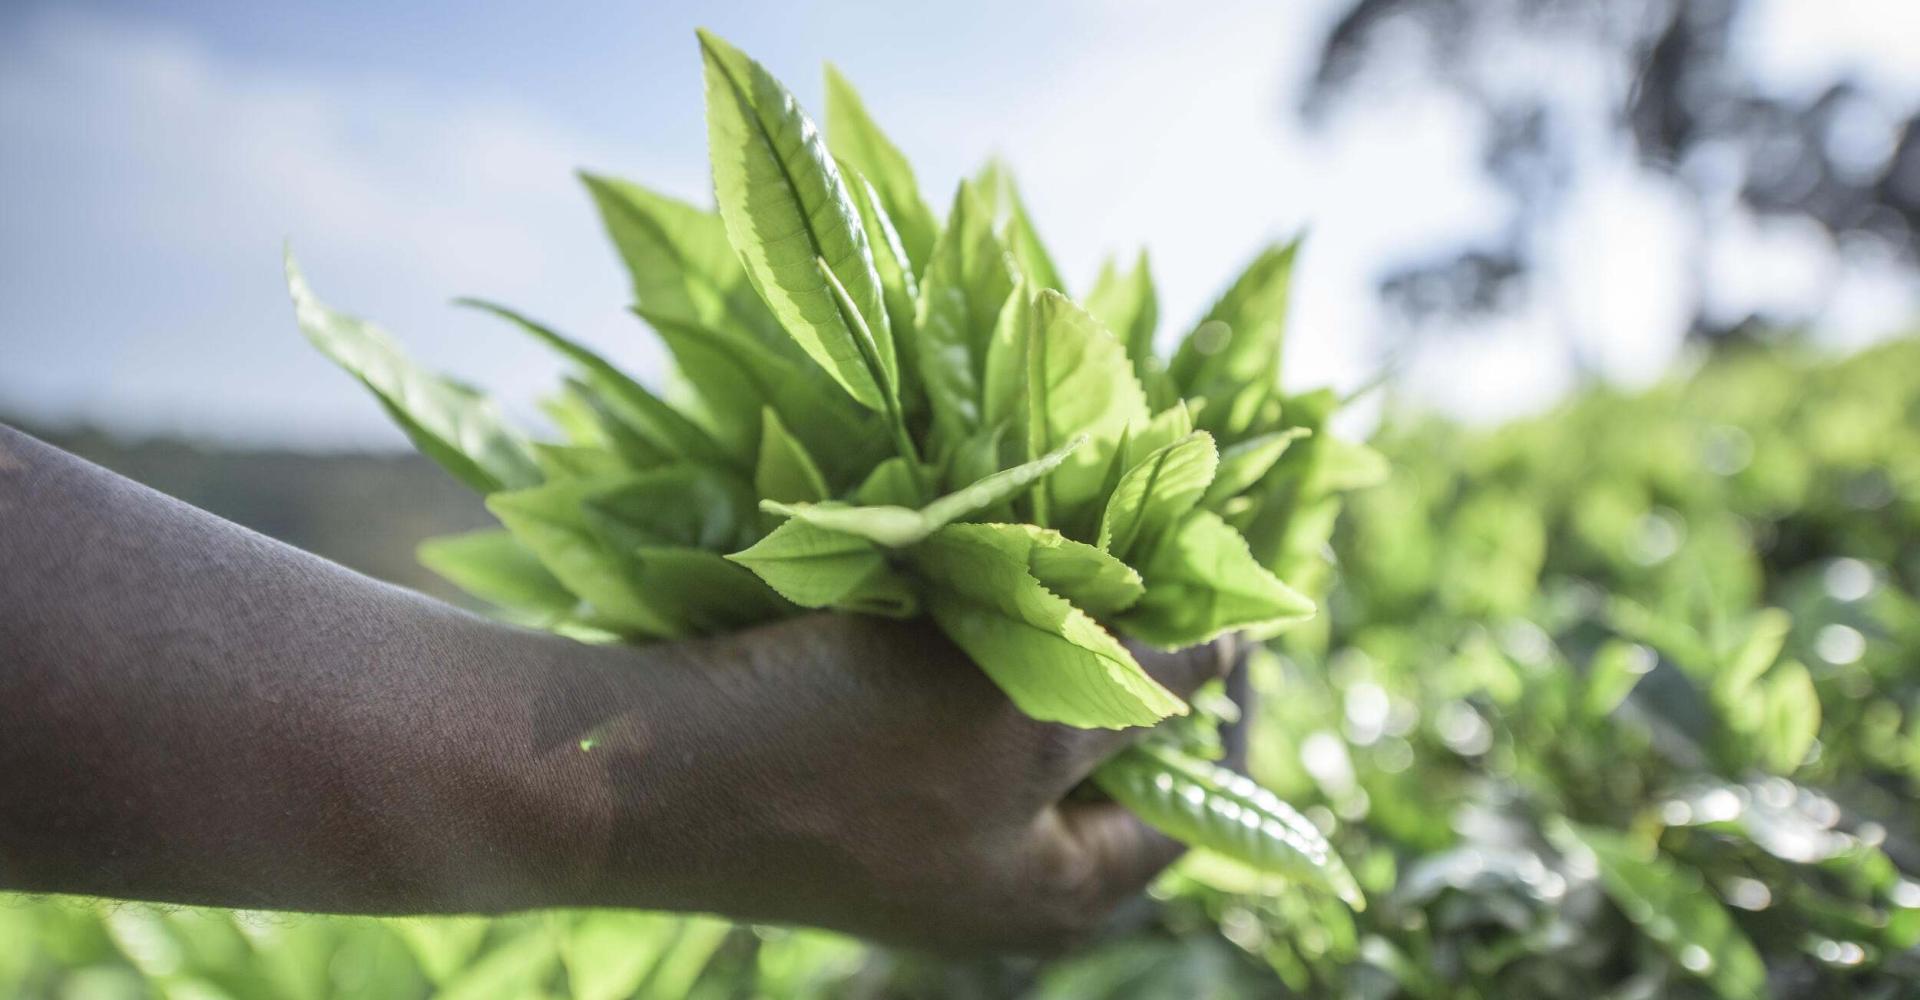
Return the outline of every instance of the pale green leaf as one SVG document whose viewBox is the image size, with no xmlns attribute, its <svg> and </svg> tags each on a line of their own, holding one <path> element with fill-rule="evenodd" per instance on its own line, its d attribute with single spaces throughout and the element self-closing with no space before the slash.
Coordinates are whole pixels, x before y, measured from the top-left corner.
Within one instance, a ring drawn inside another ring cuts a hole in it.
<svg viewBox="0 0 1920 1000">
<path fill-rule="evenodd" d="M 1223 449 L 1220 453 L 1218 469 L 1201 502 L 1206 507 L 1216 510 L 1227 501 L 1244 493 L 1259 483 L 1287 451 L 1294 441 L 1312 434 L 1308 428 L 1290 428 L 1257 435 L 1240 441 Z"/>
<path fill-rule="evenodd" d="M 854 503 L 859 506 L 883 506 L 916 508 L 926 500 L 926 494 L 921 487 L 921 477 L 916 477 L 909 459 L 895 455 L 874 466 L 869 474 L 854 490 Z"/>
<path fill-rule="evenodd" d="M 532 446 L 536 460 L 546 477 L 550 479 L 591 477 L 615 474 L 630 468 L 619 455 L 605 446 L 595 446 L 534 442 Z"/>
<path fill-rule="evenodd" d="M 897 388 L 897 375 L 879 278 L 858 212 L 845 183 L 814 126 L 786 89 L 759 64 L 707 31 L 700 32 L 706 79 L 709 145 L 719 210 L 730 240 L 762 296 L 790 335 L 862 405 L 880 411 Z M 836 304 L 829 277 L 839 282 L 867 327 L 868 345 Z M 869 350 L 877 360 L 877 368 L 868 361 Z"/>
<path fill-rule="evenodd" d="M 1811 675 L 1803 665 L 1794 661 L 1783 661 L 1767 674 L 1759 685 L 1764 704 L 1763 724 L 1759 734 L 1760 755 L 1768 769 L 1779 774 L 1790 774 L 1804 763 L 1819 732 L 1822 713 L 1820 700 Z"/>
<path fill-rule="evenodd" d="M 798 349 L 757 293 L 727 237 L 726 228 L 719 215 L 622 180 L 582 172 L 580 176 L 595 201 L 604 226 L 629 271 L 637 307 L 648 314 L 685 323 L 718 328 L 749 337 L 773 354 L 798 359 Z"/>
<path fill-rule="evenodd" d="M 753 546 L 727 558 L 751 570 L 778 593 L 799 606 L 814 608 L 835 608 L 908 618 L 917 612 L 918 604 L 910 584 L 888 565 L 883 549 L 862 538 L 820 528 L 799 520 L 788 520 Z"/>
<path fill-rule="evenodd" d="M 1011 552 L 1024 552 L 1029 571 L 1040 584 L 1091 615 L 1106 616 L 1116 614 L 1135 603 L 1144 592 L 1144 585 L 1137 571 L 1099 548 L 1070 539 L 1056 531 L 1028 524 L 984 523 L 976 527 L 999 536 L 1000 543 Z"/>
<path fill-rule="evenodd" d="M 980 425 L 986 427 L 1006 428 L 1011 439 L 1024 448 L 1026 444 L 1026 414 L 1028 347 L 1035 321 L 1034 300 L 1024 280 L 1016 280 L 994 320 L 986 347 L 983 380 L 980 387 Z"/>
<path fill-rule="evenodd" d="M 660 955 L 682 931 L 683 918 L 667 914 L 622 910 L 594 910 L 581 915 L 563 937 L 561 952 L 567 972 L 569 986 L 575 1000 L 623 1000 L 633 996 L 654 967 Z"/>
<path fill-rule="evenodd" d="M 541 564 L 538 558 L 507 531 L 490 529 L 426 539 L 418 546 L 417 557 L 423 565 L 467 592 L 498 607 L 538 617 L 556 619 L 572 612 L 577 602 L 572 594 Z"/>
<path fill-rule="evenodd" d="M 923 273 L 931 257 L 939 224 L 921 196 L 913 170 L 905 157 L 874 122 L 852 84 L 830 63 L 825 69 L 828 145 L 835 156 L 855 166 L 872 184 L 900 236 L 913 275 Z"/>
<path fill-rule="evenodd" d="M 1739 638 L 1721 655 L 1715 658 L 1716 671 L 1710 683 L 1717 697 L 1739 697 L 1773 665 L 1784 647 L 1792 625 L 1791 616 L 1781 609 L 1767 608 L 1754 614 L 1746 620 Z"/>
<path fill-rule="evenodd" d="M 1137 465 L 1150 454 L 1190 435 L 1196 429 L 1191 410 L 1187 401 L 1181 400 L 1154 414 L 1144 427 L 1136 427 L 1128 437 L 1125 453 L 1127 469 Z"/>
<path fill-rule="evenodd" d="M 289 250 L 285 258 L 286 277 L 299 328 L 316 347 L 368 387 L 418 448 L 470 487 L 483 493 L 534 485 L 543 478 L 524 438 L 506 427 L 495 404 L 472 387 L 418 370 L 384 331 L 365 321 L 335 312 L 317 300 Z"/>
<path fill-rule="evenodd" d="M 1083 435 L 1036 460 L 993 474 L 916 509 L 896 505 L 855 506 L 833 503 L 785 503 L 763 499 L 761 509 L 801 520 L 822 528 L 860 537 L 886 547 L 899 548 L 914 545 L 945 525 L 1015 496 L 1058 467 L 1087 440 Z"/>
<path fill-rule="evenodd" d="M 1261 872 L 1272 873 L 1331 892 L 1356 909 L 1364 909 L 1365 901 L 1352 875 L 1321 832 L 1297 811 L 1246 777 L 1165 746 L 1142 742 L 1122 752 L 1095 771 L 1094 780 L 1102 790 L 1159 831 L 1190 845 L 1212 851 Z"/>
<path fill-rule="evenodd" d="M 1606 715 L 1624 701 L 1645 674 L 1657 664 L 1657 656 L 1647 646 L 1615 639 L 1602 644 L 1590 660 L 1583 684 L 1582 704 L 1586 712 L 1595 717 Z"/>
<path fill-rule="evenodd" d="M 852 166 L 841 163 L 842 172 L 860 215 L 881 284 L 893 344 L 898 356 L 898 368 L 908 376 L 899 380 L 899 391 L 904 409 L 915 413 L 924 406 L 924 390 L 919 379 L 912 377 L 921 371 L 918 355 L 919 339 L 915 329 L 917 304 L 919 295 L 918 281 L 892 222 L 869 180 Z"/>
<path fill-rule="evenodd" d="M 1024 549 L 986 525 L 954 524 L 936 532 L 908 552 L 917 570 L 930 586 L 924 597 L 929 612 L 940 626 L 1030 717 L 1086 728 L 1119 728 L 1149 725 L 1169 715 L 1185 713 L 1185 703 L 1154 681 L 1114 637 L 1065 599 L 1043 587 L 1032 575 Z"/>
<path fill-rule="evenodd" d="M 1314 614 L 1314 603 L 1254 561 L 1243 538 L 1212 511 L 1193 510 L 1161 537 L 1139 567 L 1148 589 L 1140 601 L 1119 622 L 1129 634 L 1162 648 L 1180 648 L 1210 640 L 1229 631 L 1247 629 L 1265 632 L 1306 620 Z"/>
<path fill-rule="evenodd" d="M 479 299 L 465 298 L 456 301 L 506 320 L 580 366 L 593 390 L 619 413 L 624 423 L 660 452 L 675 459 L 722 464 L 744 464 L 744 453 L 731 453 L 700 426 L 592 350 L 511 309 Z"/>
<path fill-rule="evenodd" d="M 1035 521 L 1041 525 L 1078 523 L 1085 508 L 1098 503 L 1112 449 L 1130 426 L 1147 423 L 1149 416 L 1144 396 L 1118 339 L 1060 293 L 1045 289 L 1034 298 L 1032 323 L 1026 342 L 1026 437 L 1030 455 L 1044 454 L 1076 436 L 1087 435 L 1090 445 L 1075 453 L 1033 491 Z"/>
<path fill-rule="evenodd" d="M 1093 288 L 1085 298 L 1086 310 L 1121 339 L 1138 378 L 1155 406 L 1164 406 L 1172 401 L 1171 384 L 1159 385 L 1167 380 L 1163 364 L 1154 351 L 1154 337 L 1158 321 L 1158 303 L 1147 254 L 1142 249 L 1132 270 L 1123 274 L 1111 259 L 1104 263 Z"/>
<path fill-rule="evenodd" d="M 1160 536 L 1196 506 L 1216 474 L 1218 455 L 1211 435 L 1197 431 L 1154 452 L 1123 474 L 1108 498 L 1099 526 L 1098 545 L 1122 559 L 1128 559 L 1137 548 L 1149 552 Z"/>
<path fill-rule="evenodd" d="M 606 480 L 583 498 L 590 518 L 614 545 L 626 552 L 640 546 L 687 546 L 719 552 L 730 551 L 753 533 L 754 493 L 742 478 L 725 469 L 683 463 L 666 465 Z"/>
<path fill-rule="evenodd" d="M 1277 371 L 1283 342 L 1292 271 L 1299 240 L 1267 248 L 1246 268 L 1178 348 L 1168 371 L 1182 396 L 1221 399 L 1258 380 L 1270 380 Z"/>
<path fill-rule="evenodd" d="M 660 612 L 636 585 L 631 559 L 609 550 L 586 505 L 589 498 L 617 484 L 617 480 L 561 480 L 538 487 L 489 495 L 486 505 L 567 589 L 587 603 L 597 619 L 622 632 L 648 638 L 674 638 L 684 630 Z"/>
<path fill-rule="evenodd" d="M 486 918 L 466 916 L 392 918 L 383 922 L 400 938 L 431 983 L 444 984 L 470 963 L 479 950 L 490 924 Z"/>
<path fill-rule="evenodd" d="M 886 437 L 873 414 L 857 406 L 809 360 L 795 362 L 758 348 L 751 340 L 726 330 L 678 321 L 643 311 L 640 316 L 652 325 L 673 356 L 678 370 L 700 397 L 717 425 L 731 427 L 734 440 L 757 442 L 764 408 L 773 408 L 789 430 L 821 464 L 830 483 L 848 481 L 887 454 Z"/>
<path fill-rule="evenodd" d="M 934 245 L 920 287 L 915 323 L 918 332 L 919 374 L 924 383 L 939 440 L 953 440 L 981 427 L 988 347 L 995 325 L 1014 290 L 1014 274 L 984 208 L 970 186 L 964 182 L 956 193 L 946 227 Z"/>
<path fill-rule="evenodd" d="M 994 216 L 1003 220 L 1000 231 L 1001 238 L 1029 286 L 1036 290 L 1048 289 L 1065 294 L 1068 288 L 1039 237 L 1010 170 L 998 160 L 992 160 L 975 176 L 975 182 L 985 193 L 985 200 Z"/>
<path fill-rule="evenodd" d="M 547 928 L 526 928 L 520 933 L 489 949 L 460 971 L 434 994 L 435 1000 L 518 1000 L 535 994 L 559 963 L 558 936 Z"/>
<path fill-rule="evenodd" d="M 1343 492 L 1371 487 L 1386 481 L 1392 470 L 1384 456 L 1367 446 L 1328 435 L 1321 435 L 1319 442 L 1320 446 L 1317 465 L 1309 489 L 1322 493 Z"/>
</svg>

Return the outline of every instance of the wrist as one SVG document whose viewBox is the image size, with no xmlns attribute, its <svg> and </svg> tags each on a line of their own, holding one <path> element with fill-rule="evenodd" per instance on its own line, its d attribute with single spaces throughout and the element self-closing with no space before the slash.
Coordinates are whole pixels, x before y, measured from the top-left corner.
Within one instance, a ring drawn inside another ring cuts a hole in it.
<svg viewBox="0 0 1920 1000">
<path fill-rule="evenodd" d="M 663 643 L 645 647 L 585 646 L 556 639 L 567 647 L 548 665 L 529 714 L 531 738 L 526 764 L 511 779 L 515 809 L 533 818 L 544 832 L 536 838 L 530 863 L 547 873 L 548 898 L 537 905 L 630 907 L 673 910 L 712 909 L 715 884 L 728 876 L 723 841 L 748 818 L 722 798 L 735 791 L 707 774 L 727 751 L 719 742 L 712 713 L 717 693 L 703 675 L 707 664 L 699 642 Z"/>
</svg>

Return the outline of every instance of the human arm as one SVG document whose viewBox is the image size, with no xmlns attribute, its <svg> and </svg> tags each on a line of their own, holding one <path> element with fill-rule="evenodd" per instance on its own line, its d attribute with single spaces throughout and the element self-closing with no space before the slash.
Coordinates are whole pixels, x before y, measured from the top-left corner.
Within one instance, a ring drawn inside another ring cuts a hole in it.
<svg viewBox="0 0 1920 1000">
<path fill-rule="evenodd" d="M 968 660 L 928 626 L 818 614 L 714 639 L 634 647 L 590 646 L 489 621 L 270 541 L 0 426 L 0 887 L 246 907 L 365 913 L 493 912 L 544 906 L 612 905 L 717 912 L 744 919 L 809 923 L 939 948 L 1048 946 L 1084 932 L 1176 855 L 1178 848 L 1108 802 L 1062 802 L 1062 795 L 1131 734 L 1085 733 L 1027 720 Z M 1149 671 L 1183 694 L 1219 671 L 1222 652 L 1142 656 Z"/>
</svg>

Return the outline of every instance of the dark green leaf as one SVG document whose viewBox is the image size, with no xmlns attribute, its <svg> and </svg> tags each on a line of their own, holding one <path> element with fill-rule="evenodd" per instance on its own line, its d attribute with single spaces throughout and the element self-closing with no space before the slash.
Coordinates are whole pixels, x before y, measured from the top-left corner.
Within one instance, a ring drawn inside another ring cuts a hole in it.
<svg viewBox="0 0 1920 1000">
<path fill-rule="evenodd" d="M 755 491 L 760 497 L 783 502 L 818 502 L 830 498 L 831 493 L 823 476 L 803 446 L 787 432 L 773 408 L 764 411 L 764 425 L 760 438 L 760 447 L 755 476 Z"/>
<path fill-rule="evenodd" d="M 1701 978 L 1726 1000 L 1750 1000 L 1766 993 L 1766 970 L 1756 950 L 1706 888 L 1697 870 L 1639 850 L 1618 834 L 1561 821 L 1548 828 L 1556 847 L 1565 852 L 1590 859 L 1598 870 L 1601 883 L 1625 916 L 1690 974 Z"/>
</svg>

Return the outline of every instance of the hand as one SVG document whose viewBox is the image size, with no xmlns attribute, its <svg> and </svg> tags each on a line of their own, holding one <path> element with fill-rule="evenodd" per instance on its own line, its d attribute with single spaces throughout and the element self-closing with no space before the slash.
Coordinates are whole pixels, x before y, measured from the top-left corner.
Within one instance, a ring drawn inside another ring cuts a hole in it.
<svg viewBox="0 0 1920 1000">
<path fill-rule="evenodd" d="M 1180 847 L 1110 801 L 1062 801 L 1065 794 L 1141 731 L 1087 731 L 1037 722 L 1023 715 L 968 658 L 929 625 L 817 614 L 709 642 L 677 645 L 669 664 L 635 665 L 656 671 L 646 721 L 615 722 L 594 748 L 617 792 L 603 883 L 588 894 L 591 902 L 714 910 L 743 919 L 818 924 L 892 942 L 956 951 L 986 949 L 1053 950 L 1083 937 L 1180 854 Z M 1170 654 L 1134 649 L 1148 673 L 1183 697 L 1226 670 L 1233 656 L 1225 642 Z"/>
</svg>

